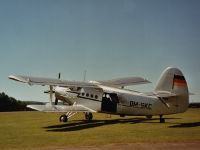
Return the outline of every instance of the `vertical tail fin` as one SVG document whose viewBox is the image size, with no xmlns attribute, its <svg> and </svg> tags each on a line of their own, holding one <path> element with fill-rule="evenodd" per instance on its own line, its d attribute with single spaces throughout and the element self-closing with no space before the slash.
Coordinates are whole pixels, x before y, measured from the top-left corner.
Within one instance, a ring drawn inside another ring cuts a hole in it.
<svg viewBox="0 0 200 150">
<path fill-rule="evenodd" d="M 164 91 L 171 92 L 177 95 L 188 95 L 188 90 L 187 83 L 183 74 L 179 69 L 175 68 L 168 67 L 162 74 L 158 82 L 154 91 L 158 92 L 159 91 Z"/>
<path fill-rule="evenodd" d="M 189 95 L 187 83 L 184 76 L 182 72 L 177 68 L 168 67 L 162 74 L 158 82 L 154 91 L 157 93 L 162 92 L 168 92 L 172 93 L 176 95 L 176 99 L 175 99 L 180 106 L 182 106 L 181 109 L 181 110 L 185 110 L 188 106 L 189 102 Z"/>
</svg>

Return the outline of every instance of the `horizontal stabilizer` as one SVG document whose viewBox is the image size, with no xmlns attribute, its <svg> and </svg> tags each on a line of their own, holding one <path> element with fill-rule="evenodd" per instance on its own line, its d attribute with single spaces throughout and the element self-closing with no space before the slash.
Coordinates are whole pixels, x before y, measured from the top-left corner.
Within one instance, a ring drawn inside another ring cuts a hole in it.
<svg viewBox="0 0 200 150">
<path fill-rule="evenodd" d="M 166 98 L 169 97 L 173 97 L 177 96 L 177 95 L 171 92 L 165 91 L 157 91 L 153 93 L 155 94 L 154 95 L 158 97 Z"/>
<path fill-rule="evenodd" d="M 45 105 L 28 105 L 27 107 L 38 111 L 47 112 L 97 112 L 93 110 L 82 105 L 74 105 L 70 106 L 64 105 L 53 105 L 47 104 Z"/>
<path fill-rule="evenodd" d="M 162 98 L 165 98 L 178 96 L 179 95 L 166 91 L 158 91 L 154 92 L 149 92 L 144 94 L 147 96 L 154 96 Z"/>
<path fill-rule="evenodd" d="M 195 93 L 191 93 L 190 91 L 189 95 L 195 95 Z"/>
</svg>

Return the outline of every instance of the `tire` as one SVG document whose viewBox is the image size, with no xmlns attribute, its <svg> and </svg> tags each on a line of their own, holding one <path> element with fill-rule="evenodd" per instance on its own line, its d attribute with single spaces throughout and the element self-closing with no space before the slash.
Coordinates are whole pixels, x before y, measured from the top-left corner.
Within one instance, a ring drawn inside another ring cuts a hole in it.
<svg viewBox="0 0 200 150">
<path fill-rule="evenodd" d="M 146 118 L 148 119 L 152 119 L 152 116 L 151 115 L 147 115 Z"/>
<path fill-rule="evenodd" d="M 60 118 L 60 122 L 67 122 L 68 120 L 67 116 L 65 115 L 61 115 Z"/>
<path fill-rule="evenodd" d="M 165 119 L 164 118 L 160 118 L 160 123 L 165 123 Z"/>
<path fill-rule="evenodd" d="M 85 118 L 87 121 L 91 121 L 93 119 L 93 115 L 90 111 L 89 113 L 85 113 Z"/>
</svg>

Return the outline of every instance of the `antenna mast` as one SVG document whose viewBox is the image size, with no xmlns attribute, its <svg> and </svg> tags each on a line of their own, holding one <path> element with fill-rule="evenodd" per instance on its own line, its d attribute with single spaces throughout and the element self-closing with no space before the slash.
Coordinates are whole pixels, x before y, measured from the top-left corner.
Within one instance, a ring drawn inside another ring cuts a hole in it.
<svg viewBox="0 0 200 150">
<path fill-rule="evenodd" d="M 86 75 L 87 71 L 85 70 L 84 69 L 83 79 L 84 83 L 86 80 Z"/>
</svg>

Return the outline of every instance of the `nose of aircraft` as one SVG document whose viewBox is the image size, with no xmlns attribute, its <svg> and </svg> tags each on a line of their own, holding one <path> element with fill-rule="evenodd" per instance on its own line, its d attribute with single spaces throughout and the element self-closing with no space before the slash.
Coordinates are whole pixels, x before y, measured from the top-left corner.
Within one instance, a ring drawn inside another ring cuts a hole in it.
<svg viewBox="0 0 200 150">
<path fill-rule="evenodd" d="M 72 91 L 68 88 L 64 87 L 56 87 L 55 90 L 56 95 L 65 96 L 63 97 L 70 99 L 78 97 L 77 96 L 77 94 Z"/>
<path fill-rule="evenodd" d="M 55 93 L 59 94 L 60 95 L 64 95 L 67 90 L 71 90 L 67 88 L 59 87 L 57 86 L 55 89 Z"/>
</svg>

